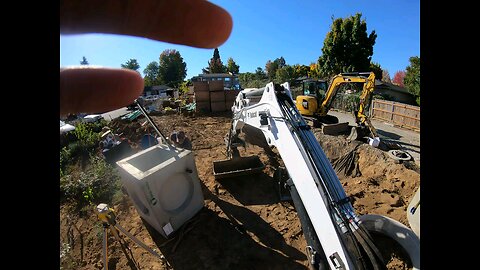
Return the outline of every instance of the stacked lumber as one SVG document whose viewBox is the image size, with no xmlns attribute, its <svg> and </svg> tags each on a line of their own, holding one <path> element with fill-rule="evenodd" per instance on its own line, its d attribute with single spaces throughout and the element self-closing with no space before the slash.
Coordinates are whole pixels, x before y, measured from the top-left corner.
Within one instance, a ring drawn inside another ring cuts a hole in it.
<svg viewBox="0 0 480 270">
<path fill-rule="evenodd" d="M 241 91 L 237 90 L 224 90 L 224 83 L 221 79 L 216 81 L 201 81 L 193 82 L 193 89 L 196 105 L 196 112 L 220 112 L 229 111 L 235 100 L 237 95 Z"/>
<path fill-rule="evenodd" d="M 211 111 L 210 106 L 210 102 L 209 85 L 207 81 L 195 81 L 197 82 L 193 82 L 193 86 L 194 94 L 196 105 L 196 111 L 199 112 L 209 112 Z"/>
</svg>

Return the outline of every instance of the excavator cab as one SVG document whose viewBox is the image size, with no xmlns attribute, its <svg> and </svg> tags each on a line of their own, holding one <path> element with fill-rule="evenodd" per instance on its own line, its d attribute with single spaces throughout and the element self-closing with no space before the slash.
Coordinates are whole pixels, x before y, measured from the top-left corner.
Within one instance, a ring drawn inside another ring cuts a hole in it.
<svg viewBox="0 0 480 270">
<path fill-rule="evenodd" d="M 316 97 L 319 101 L 323 100 L 323 98 L 327 89 L 327 82 L 323 80 L 305 79 L 302 83 L 302 91 L 304 95 L 311 95 Z"/>
<path fill-rule="evenodd" d="M 299 95 L 296 100 L 296 106 L 302 115 L 310 116 L 314 116 L 318 110 L 327 90 L 327 82 L 323 80 L 307 79 L 302 81 L 302 95 Z"/>
</svg>

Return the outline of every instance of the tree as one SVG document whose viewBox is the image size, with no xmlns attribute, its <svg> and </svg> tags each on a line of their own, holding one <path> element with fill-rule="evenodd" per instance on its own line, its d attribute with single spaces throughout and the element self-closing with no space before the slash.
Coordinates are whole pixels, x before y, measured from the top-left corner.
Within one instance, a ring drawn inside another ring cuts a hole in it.
<svg viewBox="0 0 480 270">
<path fill-rule="evenodd" d="M 268 60 L 265 65 L 265 69 L 267 77 L 271 80 L 274 77 L 276 70 L 278 67 L 275 63 L 270 60 Z"/>
<path fill-rule="evenodd" d="M 234 74 L 238 74 L 239 72 L 239 65 L 236 64 L 232 57 L 230 57 L 227 62 L 227 69 L 226 67 L 227 72 L 230 72 Z"/>
<path fill-rule="evenodd" d="M 392 83 L 398 86 L 403 87 L 404 87 L 404 83 L 405 71 L 397 71 L 394 75 L 394 77 L 392 81 Z"/>
<path fill-rule="evenodd" d="M 295 74 L 294 69 L 293 67 L 289 65 L 286 65 L 282 67 L 277 69 L 276 71 L 275 78 L 275 82 L 279 83 L 290 82 L 294 79 L 295 79 Z"/>
<path fill-rule="evenodd" d="M 262 68 L 261 67 L 257 67 L 255 71 L 255 78 L 258 80 L 262 80 L 267 78 L 266 74 Z"/>
<path fill-rule="evenodd" d="M 84 55 L 82 58 L 82 62 L 81 60 L 80 65 L 89 65 L 89 63 Z"/>
<path fill-rule="evenodd" d="M 254 73 L 250 72 L 240 73 L 238 75 L 239 81 L 242 88 L 252 88 L 250 87 L 256 88 L 263 87 L 268 83 L 268 79 L 264 71 L 261 67 L 257 67 Z"/>
<path fill-rule="evenodd" d="M 310 71 L 310 66 L 303 65 L 297 64 L 296 63 L 293 67 L 294 71 L 294 78 L 305 77 L 303 76 L 308 77 L 308 75 Z"/>
<path fill-rule="evenodd" d="M 160 84 L 169 85 L 167 86 L 177 87 L 183 81 L 186 76 L 187 72 L 186 64 L 178 51 L 174 49 L 167 49 L 160 54 L 159 69 L 158 79 Z"/>
<path fill-rule="evenodd" d="M 144 81 L 144 85 L 147 86 L 152 86 L 160 84 L 159 81 L 158 77 L 159 75 L 159 66 L 158 62 L 154 61 L 150 63 L 149 63 L 143 71 L 144 75 L 145 73 Z"/>
<path fill-rule="evenodd" d="M 280 58 L 276 58 L 273 62 L 270 60 L 268 60 L 265 66 L 265 70 L 269 80 L 271 80 L 275 79 L 277 69 L 284 67 L 286 64 L 285 58 L 281 57 Z"/>
<path fill-rule="evenodd" d="M 124 68 L 133 70 L 138 72 L 138 70 L 140 67 L 140 66 L 137 61 L 136 59 L 132 59 L 128 60 L 125 64 L 121 64 L 121 67 Z"/>
<path fill-rule="evenodd" d="M 382 72 L 382 76 L 381 80 L 384 82 L 391 83 L 391 80 L 390 75 L 388 71 L 389 70 L 383 69 Z"/>
<path fill-rule="evenodd" d="M 218 48 L 215 48 L 214 51 L 213 56 L 208 62 L 208 67 L 203 69 L 202 68 L 202 72 L 205 74 L 212 73 L 224 73 L 226 72 L 226 68 L 221 60 Z"/>
<path fill-rule="evenodd" d="M 320 79 L 321 76 L 320 71 L 319 65 L 316 63 L 312 63 L 311 62 L 310 67 L 308 74 L 308 77 L 313 78 Z"/>
<path fill-rule="evenodd" d="M 369 70 L 373 49 L 377 35 L 374 31 L 367 35 L 367 25 L 365 20 L 361 20 L 361 12 L 354 15 L 344 19 L 340 18 L 333 21 L 330 31 L 327 33 L 322 50 L 322 54 L 318 60 L 321 75 L 325 77 L 330 77 L 339 73 L 343 72 L 362 71 Z"/>
<path fill-rule="evenodd" d="M 375 79 L 381 80 L 383 72 L 381 67 L 380 64 L 373 62 L 370 63 L 370 68 L 369 70 L 375 74 Z"/>
<path fill-rule="evenodd" d="M 262 71 L 262 69 L 261 68 L 257 68 L 255 73 L 247 72 L 238 74 L 239 81 L 241 86 L 244 88 L 256 88 L 263 87 L 268 83 L 267 78 L 263 72 L 263 77 L 262 74 L 258 71 Z"/>
<path fill-rule="evenodd" d="M 410 65 L 406 68 L 406 71 L 405 76 L 403 81 L 406 89 L 411 93 L 416 96 L 416 100 L 418 105 L 420 105 L 420 57 L 415 56 L 409 58 Z"/>
</svg>

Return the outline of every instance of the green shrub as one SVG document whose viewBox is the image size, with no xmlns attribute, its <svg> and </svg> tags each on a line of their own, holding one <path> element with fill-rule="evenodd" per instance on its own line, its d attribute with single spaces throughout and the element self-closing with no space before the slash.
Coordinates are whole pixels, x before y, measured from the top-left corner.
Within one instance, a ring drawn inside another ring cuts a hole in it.
<svg viewBox="0 0 480 270">
<path fill-rule="evenodd" d="M 67 172 L 65 171 L 67 166 L 70 162 L 71 157 L 71 153 L 69 149 L 67 147 L 63 147 L 60 151 L 60 176 L 62 177 Z"/>
<path fill-rule="evenodd" d="M 94 127 L 89 123 L 79 123 L 76 127 L 74 131 L 73 131 L 78 140 L 79 147 L 84 151 L 90 152 L 90 151 L 96 147 L 100 139 L 100 134 L 94 131 L 92 127 Z"/>
<path fill-rule="evenodd" d="M 104 119 L 102 119 L 102 120 L 90 123 L 84 123 L 88 129 L 92 130 L 94 132 L 99 133 L 101 132 L 103 127 L 107 126 L 108 122 Z"/>
<path fill-rule="evenodd" d="M 97 204 L 103 202 L 107 203 L 111 201 L 114 194 L 121 189 L 121 185 L 118 174 L 113 166 L 105 162 L 103 158 L 94 155 L 90 155 L 90 162 L 84 171 L 74 174 L 63 175 L 60 180 L 61 201 L 71 201 L 77 203 L 78 206 L 83 206 L 91 204 Z"/>
</svg>

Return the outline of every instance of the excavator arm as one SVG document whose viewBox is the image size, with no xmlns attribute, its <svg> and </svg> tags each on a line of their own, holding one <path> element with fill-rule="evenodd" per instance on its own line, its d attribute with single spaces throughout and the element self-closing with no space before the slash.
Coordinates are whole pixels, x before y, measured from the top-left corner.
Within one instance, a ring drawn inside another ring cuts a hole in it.
<svg viewBox="0 0 480 270">
<path fill-rule="evenodd" d="M 376 130 L 365 113 L 365 108 L 370 102 L 371 97 L 375 87 L 375 75 L 373 72 L 365 73 L 360 73 L 356 72 L 354 73 L 342 73 L 333 77 L 326 93 L 325 98 L 319 107 L 319 116 L 326 116 L 332 105 L 333 100 L 337 94 L 339 88 L 346 83 L 363 83 L 363 88 L 357 110 L 354 111 L 355 120 L 359 128 L 365 133 L 366 128 L 372 137 L 378 137 Z M 360 136 L 355 129 L 355 137 Z"/>
<path fill-rule="evenodd" d="M 374 89 L 375 76 L 373 72 L 368 73 L 342 73 L 334 76 L 331 80 L 324 99 L 321 104 L 319 108 L 319 115 L 323 116 L 327 115 L 328 111 L 331 109 L 332 103 L 337 94 L 339 88 L 343 85 L 349 83 L 364 83 L 362 94 L 360 98 L 360 105 L 359 112 L 361 111 L 363 116 L 363 111 L 366 104 L 368 104 L 364 102 L 367 101 Z"/>
<path fill-rule="evenodd" d="M 359 220 L 334 170 L 316 138 L 294 104 L 291 95 L 288 82 L 281 85 L 270 83 L 264 88 L 248 91 L 244 90 L 240 92 L 232 108 L 233 118 L 229 141 L 232 142 L 242 132 L 246 133 L 246 138 L 251 133 L 257 133 L 256 138 L 263 139 L 265 144 L 271 147 L 276 147 L 284 163 L 292 184 L 291 190 L 292 198 L 297 198 L 294 202 L 296 208 L 304 210 L 305 215 L 300 220 L 305 231 L 314 232 L 308 234 L 307 243 L 312 243 L 307 248 L 311 262 L 317 269 L 384 269 L 384 262 L 368 233 Z"/>
<path fill-rule="evenodd" d="M 357 125 L 361 128 L 367 129 L 370 133 L 371 137 L 378 137 L 376 130 L 372 124 L 371 125 L 370 119 L 365 113 L 365 107 L 369 105 L 375 86 L 375 76 L 373 72 L 370 72 L 364 83 L 362 92 L 360 98 L 359 107 L 358 105 L 358 110 L 353 113 L 355 117 Z"/>
</svg>

